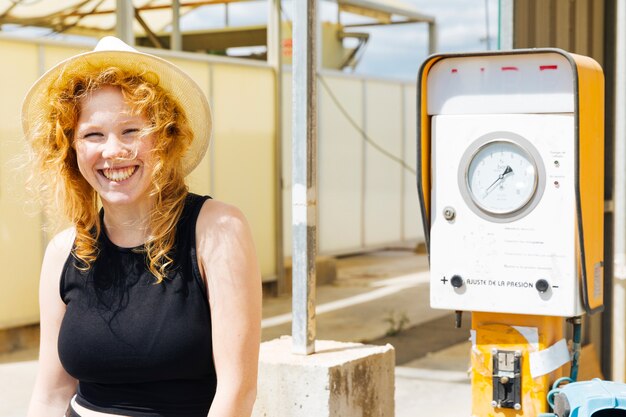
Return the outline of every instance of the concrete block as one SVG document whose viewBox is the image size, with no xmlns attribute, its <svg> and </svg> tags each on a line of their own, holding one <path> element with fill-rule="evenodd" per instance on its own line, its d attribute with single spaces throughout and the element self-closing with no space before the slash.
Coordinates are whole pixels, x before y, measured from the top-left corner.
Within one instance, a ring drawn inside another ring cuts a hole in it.
<svg viewBox="0 0 626 417">
<path fill-rule="evenodd" d="M 292 354 L 292 337 L 283 337 L 261 344 L 259 367 L 259 378 L 257 398 L 252 417 L 394 417 L 394 376 L 395 354 L 392 345 L 379 346 L 331 341 L 316 341 L 315 353 L 309 356 Z"/>
</svg>

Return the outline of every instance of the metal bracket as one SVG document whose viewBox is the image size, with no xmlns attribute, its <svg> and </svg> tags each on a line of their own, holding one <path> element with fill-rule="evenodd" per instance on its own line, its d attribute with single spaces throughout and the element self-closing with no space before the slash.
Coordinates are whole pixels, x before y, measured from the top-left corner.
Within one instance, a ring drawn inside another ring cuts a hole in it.
<svg viewBox="0 0 626 417">
<path fill-rule="evenodd" d="M 493 399 L 491 405 L 495 408 L 509 408 L 517 410 L 521 410 L 521 365 L 522 353 L 519 351 L 509 351 L 494 349 L 492 350 L 493 370 Z"/>
</svg>

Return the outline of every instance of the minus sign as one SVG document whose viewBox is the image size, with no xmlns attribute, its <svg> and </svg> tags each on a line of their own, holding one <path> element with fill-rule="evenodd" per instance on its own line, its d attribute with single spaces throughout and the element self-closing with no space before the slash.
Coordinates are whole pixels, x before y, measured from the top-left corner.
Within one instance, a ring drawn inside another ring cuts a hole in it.
<svg viewBox="0 0 626 417">
<path fill-rule="evenodd" d="M 559 288 L 559 286 L 554 285 L 551 287 L 555 288 Z"/>
</svg>

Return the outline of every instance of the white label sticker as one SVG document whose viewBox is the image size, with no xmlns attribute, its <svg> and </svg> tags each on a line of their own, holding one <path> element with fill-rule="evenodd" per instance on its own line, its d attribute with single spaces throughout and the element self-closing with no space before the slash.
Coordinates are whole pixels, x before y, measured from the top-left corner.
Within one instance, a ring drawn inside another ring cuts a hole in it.
<svg viewBox="0 0 626 417">
<path fill-rule="evenodd" d="M 547 374 L 555 370 L 570 361 L 570 354 L 565 339 L 561 339 L 553 345 L 546 349 L 534 352 L 530 352 L 529 356 L 531 377 L 536 378 Z"/>
<path fill-rule="evenodd" d="M 538 329 L 535 327 L 515 326 L 511 326 L 514 328 L 521 334 L 524 336 L 527 341 L 533 348 L 536 352 L 539 348 L 539 336 Z"/>
</svg>

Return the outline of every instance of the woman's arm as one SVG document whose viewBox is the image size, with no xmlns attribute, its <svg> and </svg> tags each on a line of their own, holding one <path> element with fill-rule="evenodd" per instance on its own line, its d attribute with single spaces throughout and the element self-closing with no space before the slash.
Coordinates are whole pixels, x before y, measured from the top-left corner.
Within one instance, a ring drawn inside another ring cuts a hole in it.
<svg viewBox="0 0 626 417">
<path fill-rule="evenodd" d="M 209 199 L 203 206 L 197 225 L 198 248 L 202 273 L 206 280 L 212 318 L 213 352 L 218 381 L 216 394 L 209 413 L 209 417 L 250 417 L 256 396 L 261 313 L 261 276 L 249 226 L 243 214 L 237 208 Z"/>
<path fill-rule="evenodd" d="M 55 236 L 46 249 L 41 274 L 39 291 L 40 313 L 40 347 L 38 372 L 28 412 L 28 417 L 55 416 L 60 416 L 64 415 L 70 400 L 76 389 L 76 380 L 66 373 L 59 360 L 57 348 L 57 343 L 60 325 L 65 311 L 65 305 L 60 297 L 59 288 L 60 278 L 63 266 L 70 252 L 74 237 L 74 232 L 71 228 Z"/>
</svg>

